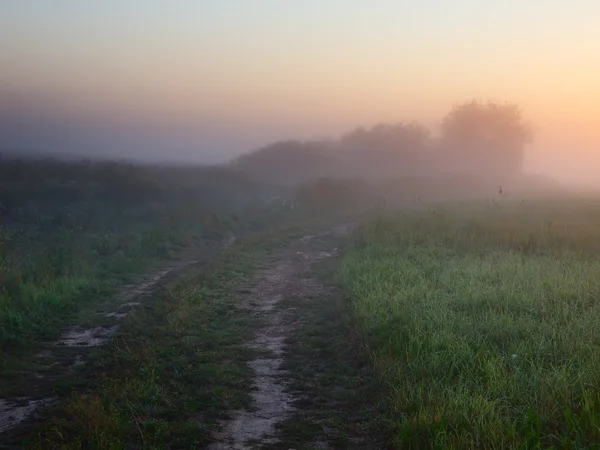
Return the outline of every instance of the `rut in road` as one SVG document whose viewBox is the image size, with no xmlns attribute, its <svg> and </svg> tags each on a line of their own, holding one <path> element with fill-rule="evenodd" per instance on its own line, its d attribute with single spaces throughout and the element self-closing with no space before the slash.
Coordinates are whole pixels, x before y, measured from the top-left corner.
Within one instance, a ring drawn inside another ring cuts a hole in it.
<svg viewBox="0 0 600 450">
<path fill-rule="evenodd" d="M 316 250 L 311 244 L 313 239 L 332 234 L 345 234 L 350 230 L 350 226 L 342 226 L 314 236 L 306 236 L 292 243 L 290 247 L 281 252 L 277 261 L 257 275 L 255 286 L 247 297 L 242 300 L 241 306 L 262 319 L 261 324 L 252 341 L 246 344 L 250 348 L 259 350 L 260 356 L 248 363 L 254 374 L 253 409 L 248 411 L 244 410 L 231 412 L 232 418 L 223 424 L 223 429 L 216 437 L 216 441 L 208 448 L 212 450 L 244 450 L 278 442 L 276 425 L 287 419 L 294 410 L 293 404 L 299 399 L 298 394 L 288 390 L 287 374 L 282 368 L 286 348 L 286 340 L 293 332 L 296 325 L 297 315 L 293 308 L 280 307 L 283 299 L 293 297 L 305 298 L 318 295 L 326 289 L 314 280 L 305 276 L 308 268 L 314 263 L 324 258 L 331 257 L 337 252 L 336 247 L 327 251 L 322 249 Z"/>
<path fill-rule="evenodd" d="M 84 364 L 88 352 L 95 347 L 104 345 L 111 340 L 118 331 L 122 320 L 139 305 L 154 294 L 157 289 L 174 279 L 191 266 L 210 259 L 221 249 L 233 244 L 237 238 L 230 236 L 221 241 L 207 243 L 202 246 L 190 248 L 175 261 L 163 268 L 140 278 L 137 283 L 124 286 L 117 294 L 102 303 L 90 306 L 95 310 L 92 314 L 100 318 L 102 325 L 98 326 L 75 325 L 64 330 L 58 341 L 47 343 L 44 349 L 35 356 L 42 370 L 22 374 L 22 384 L 25 390 L 17 395 L 0 399 L 0 441 L 3 434 L 17 428 L 32 418 L 41 407 L 57 402 L 58 398 L 48 395 L 57 381 L 71 374 L 75 368 Z"/>
</svg>

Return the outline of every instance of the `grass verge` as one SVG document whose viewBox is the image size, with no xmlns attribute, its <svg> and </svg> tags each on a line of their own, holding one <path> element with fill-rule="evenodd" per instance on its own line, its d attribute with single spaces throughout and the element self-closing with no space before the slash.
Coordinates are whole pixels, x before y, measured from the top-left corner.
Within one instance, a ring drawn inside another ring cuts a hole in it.
<svg viewBox="0 0 600 450">
<path fill-rule="evenodd" d="M 380 219 L 357 233 L 343 264 L 343 281 L 352 300 L 352 309 L 372 356 L 372 363 L 386 384 L 390 408 L 386 415 L 394 427 L 393 445 L 404 448 L 597 448 L 600 441 L 600 302 L 600 267 L 594 250 L 600 237 L 598 216 L 590 205 L 568 206 L 574 216 L 543 208 L 508 205 L 504 210 L 474 208 L 408 213 L 396 218 Z"/>
</svg>

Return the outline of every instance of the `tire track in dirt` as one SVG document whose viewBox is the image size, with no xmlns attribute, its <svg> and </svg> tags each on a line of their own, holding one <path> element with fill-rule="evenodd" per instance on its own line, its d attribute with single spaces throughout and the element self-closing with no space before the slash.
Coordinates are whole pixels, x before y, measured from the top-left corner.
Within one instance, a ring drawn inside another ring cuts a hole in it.
<svg viewBox="0 0 600 450">
<path fill-rule="evenodd" d="M 102 325 L 91 327 L 76 325 L 65 329 L 57 341 L 48 343 L 43 350 L 36 355 L 43 369 L 38 372 L 24 374 L 23 384 L 28 386 L 21 396 L 0 399 L 0 437 L 23 424 L 34 417 L 39 408 L 55 403 L 59 399 L 48 394 L 57 381 L 73 373 L 75 368 L 84 364 L 86 355 L 93 348 L 102 346 L 111 340 L 120 328 L 121 321 L 146 299 L 153 295 L 156 290 L 175 279 L 188 268 L 210 258 L 220 249 L 233 244 L 236 237 L 230 237 L 215 245 L 209 245 L 205 248 L 197 248 L 189 250 L 180 256 L 179 260 L 160 270 L 142 277 L 137 284 L 126 285 L 114 296 L 103 303 L 94 307 L 95 315 L 102 318 Z"/>
<path fill-rule="evenodd" d="M 289 375 L 282 367 L 286 350 L 286 340 L 293 333 L 297 320 L 297 315 L 293 308 L 284 308 L 278 307 L 284 298 L 315 296 L 322 292 L 324 287 L 304 275 L 312 264 L 324 258 L 332 257 L 337 251 L 337 247 L 328 251 L 322 248 L 318 249 L 311 245 L 313 240 L 331 235 L 345 235 L 352 229 L 352 225 L 345 225 L 314 235 L 307 236 L 295 241 L 279 255 L 278 261 L 257 275 L 255 286 L 247 297 L 243 298 L 240 306 L 260 318 L 262 324 L 256 332 L 254 339 L 246 344 L 249 348 L 258 350 L 261 355 L 247 363 L 254 373 L 253 410 L 232 411 L 230 420 L 223 423 L 223 430 L 215 436 L 215 442 L 208 447 L 211 450 L 244 450 L 258 448 L 263 444 L 273 444 L 278 442 L 276 425 L 288 419 L 295 409 L 293 405 L 299 398 L 297 394 L 288 389 Z"/>
</svg>

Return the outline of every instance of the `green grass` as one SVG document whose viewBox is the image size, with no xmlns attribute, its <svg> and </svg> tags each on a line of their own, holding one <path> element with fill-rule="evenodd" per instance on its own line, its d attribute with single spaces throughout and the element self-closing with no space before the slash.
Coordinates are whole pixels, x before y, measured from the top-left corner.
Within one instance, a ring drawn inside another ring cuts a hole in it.
<svg viewBox="0 0 600 450">
<path fill-rule="evenodd" d="M 560 201 L 473 203 L 434 207 L 377 220 L 357 233 L 343 264 L 343 277 L 352 308 L 372 357 L 372 363 L 384 381 L 391 406 L 386 416 L 394 431 L 394 444 L 401 448 L 597 448 L 600 441 L 600 262 L 597 258 L 600 247 L 600 204 L 597 200 L 572 200 Z"/>
<path fill-rule="evenodd" d="M 100 350 L 98 355 L 70 380 L 65 381 L 59 391 L 70 394 L 57 406 L 46 411 L 47 420 L 43 426 L 15 439 L 26 448 L 97 449 L 145 448 L 150 449 L 173 448 L 204 448 L 228 411 L 249 405 L 252 373 L 245 363 L 252 355 L 252 350 L 242 346 L 252 335 L 256 320 L 237 307 L 239 292 L 247 290 L 253 273 L 264 259 L 265 247 L 260 243 L 237 244 L 223 253 L 215 262 L 191 269 L 179 279 L 163 288 L 127 319 L 123 329 L 112 345 Z"/>
<path fill-rule="evenodd" d="M 134 282 L 137 275 L 168 265 L 186 248 L 201 247 L 219 240 L 231 233 L 245 232 L 242 221 L 231 222 L 225 213 L 220 217 L 198 211 L 184 215 L 169 205 L 165 205 L 142 216 L 125 217 L 112 223 L 112 233 L 102 233 L 96 229 L 67 233 L 60 229 L 46 232 L 30 229 L 26 232 L 38 238 L 25 240 L 22 236 L 13 236 L 7 246 L 3 266 L 0 270 L 0 379 L 13 378 L 21 370 L 31 370 L 26 360 L 42 343 L 57 339 L 66 325 L 85 320 L 85 312 L 94 314 L 94 305 L 109 298 L 124 284 Z M 144 225 L 144 220 L 155 220 L 149 227 Z"/>
</svg>

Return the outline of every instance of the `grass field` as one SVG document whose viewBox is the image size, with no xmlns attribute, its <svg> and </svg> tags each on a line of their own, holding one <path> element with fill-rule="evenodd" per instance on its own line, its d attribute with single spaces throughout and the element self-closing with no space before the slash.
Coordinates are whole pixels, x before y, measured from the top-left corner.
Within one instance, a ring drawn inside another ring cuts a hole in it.
<svg viewBox="0 0 600 450">
<path fill-rule="evenodd" d="M 497 199 L 434 204 L 369 189 L 357 181 L 323 181 L 299 188 L 296 195 L 273 201 L 274 193 L 223 169 L 136 167 L 127 164 L 27 162 L 0 166 L 0 395 L 17 396 L 23 375 L 39 368 L 29 357 L 48 340 L 55 340 L 69 324 L 92 325 L 97 303 L 111 298 L 119 286 L 166 264 L 191 247 L 206 264 L 191 266 L 166 281 L 125 319 L 114 340 L 85 354 L 85 363 L 48 382 L 45 392 L 61 401 L 43 410 L 41 419 L 14 430 L 9 439 L 26 448 L 122 448 L 126 443 L 141 448 L 204 448 L 236 409 L 252 411 L 253 373 L 247 366 L 255 351 L 243 346 L 262 328 L 264 319 L 237 307 L 266 268 L 274 265 L 284 249 L 297 256 L 307 251 L 330 258 L 304 272 L 300 263 L 288 280 L 297 289 L 282 300 L 281 308 L 294 311 L 293 332 L 286 338 L 285 377 L 290 390 L 303 393 L 294 413 L 281 424 L 278 441 L 265 442 L 265 449 L 287 444 L 295 448 L 311 448 L 311 441 L 342 448 L 407 448 L 596 448 L 600 438 L 600 198 L 519 198 L 500 194 Z M 364 222 L 346 241 L 331 231 Z M 313 282 L 324 288 L 313 295 L 298 295 Z M 233 247 L 222 247 L 225 236 L 240 237 Z"/>
<path fill-rule="evenodd" d="M 592 199 L 567 199 L 464 203 L 431 207 L 390 217 L 382 217 L 358 231 L 343 264 L 344 283 L 375 368 L 385 382 L 391 408 L 386 416 L 396 446 L 418 448 L 581 448 L 600 440 L 600 260 L 600 201 Z"/>
<path fill-rule="evenodd" d="M 261 226 L 277 216 L 277 212 L 264 210 L 260 187 L 247 182 L 242 178 L 221 169 L 148 166 L 137 166 L 121 163 L 4 160 L 0 166 L 0 368 L 0 378 L 4 375 L 15 355 L 28 352 L 40 342 L 57 339 L 64 326 L 73 320 L 81 308 L 109 295 L 120 285 L 132 281 L 134 276 L 170 262 L 182 250 Z"/>
</svg>

